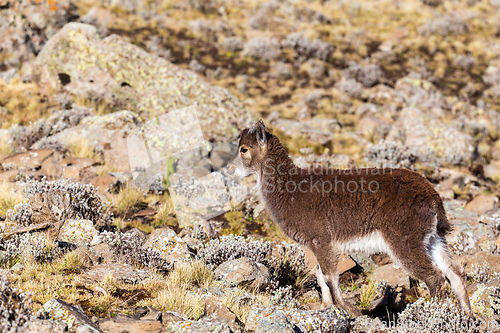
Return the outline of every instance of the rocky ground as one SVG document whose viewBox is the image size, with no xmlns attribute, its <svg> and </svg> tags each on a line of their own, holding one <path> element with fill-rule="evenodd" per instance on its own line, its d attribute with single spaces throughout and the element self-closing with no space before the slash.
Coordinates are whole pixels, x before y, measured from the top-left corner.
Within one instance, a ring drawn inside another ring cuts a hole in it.
<svg viewBox="0 0 500 333">
<path fill-rule="evenodd" d="M 0 0 L 0 71 L 0 268 L 0 332 L 206 332 L 213 331 L 230 332 L 495 332 L 500 316 L 500 2 L 493 0 L 351 1 L 107 0 Z M 425 284 L 412 279 L 386 256 L 354 254 L 342 258 L 340 269 L 344 298 L 364 314 L 354 319 L 336 307 L 320 310 L 320 295 L 313 272 L 315 257 L 286 238 L 260 205 L 252 181 L 232 181 L 223 171 L 235 152 L 234 144 L 240 130 L 260 117 L 278 135 L 298 165 L 322 164 L 337 167 L 370 166 L 406 167 L 426 175 L 441 195 L 454 230 L 448 237 L 451 250 L 465 269 L 474 318 L 461 315 L 449 287 L 445 303 L 430 299 Z M 197 191 L 195 179 L 203 179 L 207 200 L 189 206 L 185 197 Z M 131 143 L 134 136 L 147 142 L 149 155 Z M 167 118 L 179 109 L 184 110 L 180 118 Z"/>
</svg>

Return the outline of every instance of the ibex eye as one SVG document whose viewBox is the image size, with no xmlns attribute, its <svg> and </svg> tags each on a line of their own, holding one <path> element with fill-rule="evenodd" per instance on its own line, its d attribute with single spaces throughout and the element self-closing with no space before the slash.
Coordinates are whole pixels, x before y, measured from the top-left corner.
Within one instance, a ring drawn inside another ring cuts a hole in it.
<svg viewBox="0 0 500 333">
<path fill-rule="evenodd" d="M 245 153 L 249 150 L 247 149 L 242 147 L 241 149 L 240 147 L 240 151 L 241 153 Z"/>
</svg>

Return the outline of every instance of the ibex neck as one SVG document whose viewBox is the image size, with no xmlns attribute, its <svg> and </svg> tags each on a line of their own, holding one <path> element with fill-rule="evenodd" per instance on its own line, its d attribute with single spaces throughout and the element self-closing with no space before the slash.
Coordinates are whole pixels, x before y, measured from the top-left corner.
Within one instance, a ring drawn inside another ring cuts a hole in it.
<svg viewBox="0 0 500 333">
<path fill-rule="evenodd" d="M 286 190 L 286 185 L 296 177 L 300 172 L 300 168 L 295 165 L 284 148 L 279 141 L 276 139 L 269 142 L 269 146 L 260 175 L 260 186 L 261 192 L 266 200 L 276 195 L 276 193 L 282 192 Z"/>
</svg>

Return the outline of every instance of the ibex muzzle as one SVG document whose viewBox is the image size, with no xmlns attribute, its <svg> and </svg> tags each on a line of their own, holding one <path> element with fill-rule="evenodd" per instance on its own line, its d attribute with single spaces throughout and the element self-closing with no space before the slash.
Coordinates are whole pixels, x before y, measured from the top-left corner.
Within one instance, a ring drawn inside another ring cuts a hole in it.
<svg viewBox="0 0 500 333">
<path fill-rule="evenodd" d="M 270 133 L 261 120 L 252 127 L 242 131 L 239 144 L 239 153 L 245 170 L 256 174 L 262 198 L 273 220 L 278 223 L 285 233 L 297 242 L 311 249 L 318 261 L 317 278 L 322 291 L 323 306 L 334 304 L 347 309 L 339 285 L 337 267 L 340 254 L 355 251 L 368 253 L 385 252 L 402 265 L 412 276 L 425 282 L 429 289 L 431 296 L 442 297 L 445 278 L 449 281 L 462 310 L 470 314 L 470 306 L 462 267 L 453 260 L 444 237 L 452 229 L 446 216 L 442 200 L 430 182 L 418 173 L 405 169 L 383 169 L 369 168 L 345 170 L 333 169 L 304 169 L 296 166 L 276 136 Z"/>
</svg>

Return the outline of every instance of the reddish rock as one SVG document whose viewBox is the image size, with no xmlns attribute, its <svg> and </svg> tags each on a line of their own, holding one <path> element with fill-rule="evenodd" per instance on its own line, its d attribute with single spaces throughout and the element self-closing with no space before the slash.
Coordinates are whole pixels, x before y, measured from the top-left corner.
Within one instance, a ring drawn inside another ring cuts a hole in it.
<svg viewBox="0 0 500 333">
<path fill-rule="evenodd" d="M 91 179 L 90 182 L 94 187 L 98 187 L 100 191 L 108 191 L 108 192 L 114 188 L 119 182 L 119 178 L 109 175 L 100 175 L 102 176 L 98 176 Z"/>
<path fill-rule="evenodd" d="M 86 168 L 94 165 L 99 162 L 91 158 L 72 157 L 63 158 L 60 164 L 65 167 L 70 166 L 74 166 L 82 168 Z"/>
<path fill-rule="evenodd" d="M 62 168 L 60 164 L 61 158 L 62 158 L 61 154 L 55 151 L 42 162 L 40 171 L 50 179 L 56 179 L 62 176 Z"/>
<path fill-rule="evenodd" d="M 370 277 L 370 281 L 375 283 L 386 282 L 393 287 L 397 286 L 402 287 L 406 289 L 410 289 L 410 281 L 408 273 L 401 267 L 396 267 L 392 264 L 387 264 L 389 265 L 381 266 L 375 269 L 373 273 Z"/>
<path fill-rule="evenodd" d="M 4 159 L 1 163 L 4 165 L 11 165 L 17 169 L 28 170 L 35 170 L 40 168 L 44 160 L 53 154 L 53 150 L 49 149 L 44 149 L 40 150 L 34 150 L 28 151 L 24 153 L 19 153 L 8 157 Z"/>
<path fill-rule="evenodd" d="M 81 167 L 77 166 L 70 166 L 72 165 L 63 167 L 63 172 L 62 177 L 65 178 L 69 178 L 74 179 L 78 181 L 80 180 L 80 177 Z"/>
<path fill-rule="evenodd" d="M 152 319 L 136 319 L 120 314 L 115 317 L 102 319 L 99 322 L 99 328 L 105 333 L 123 333 L 127 332 L 146 333 L 159 333 L 162 329 L 162 325 L 161 321 L 156 320 Z"/>
<path fill-rule="evenodd" d="M 499 200 L 497 196 L 493 195 L 478 195 L 471 201 L 465 206 L 465 209 L 479 214 L 483 214 L 490 210 L 497 208 Z"/>
</svg>

